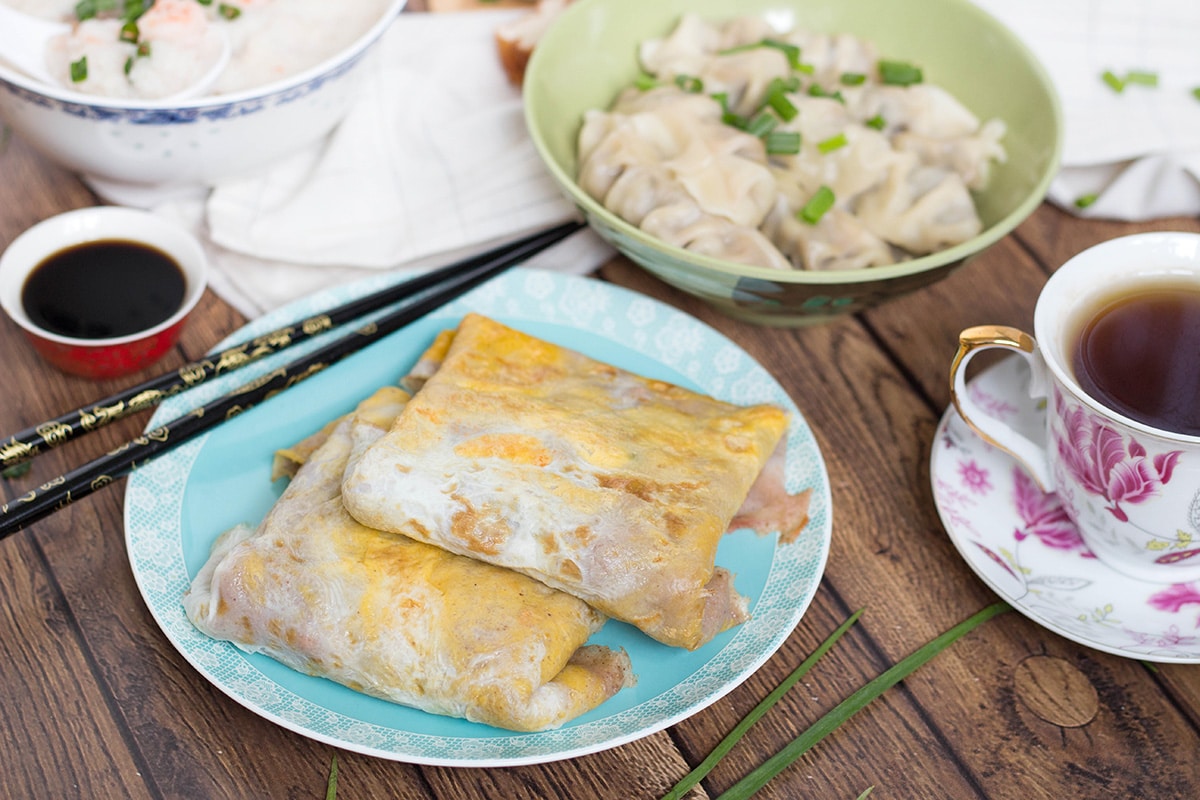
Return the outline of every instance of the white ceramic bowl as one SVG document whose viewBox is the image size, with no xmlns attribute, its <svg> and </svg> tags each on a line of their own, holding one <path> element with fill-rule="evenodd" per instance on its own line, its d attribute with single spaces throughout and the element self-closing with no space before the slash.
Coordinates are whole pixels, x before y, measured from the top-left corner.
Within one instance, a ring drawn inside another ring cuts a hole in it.
<svg viewBox="0 0 1200 800">
<path fill-rule="evenodd" d="M 18 236 L 0 256 L 0 307 L 20 328 L 35 351 L 52 365 L 66 372 L 91 378 L 111 378 L 143 369 L 164 356 L 178 341 L 188 317 L 204 294 L 207 278 L 207 263 L 202 246 L 190 233 L 159 215 L 137 209 L 100 206 L 66 212 L 38 223 Z M 21 297 L 29 275 L 50 256 L 77 245 L 108 240 L 124 241 L 147 245 L 169 257 L 182 271 L 185 285 L 182 303 L 168 318 L 144 330 L 114 338 L 87 339 L 61 335 L 38 326 L 26 311 Z"/>
<path fill-rule="evenodd" d="M 91 187 L 107 200 L 126 205 L 149 205 L 162 198 L 189 191 L 222 178 L 237 175 L 305 148 L 330 132 L 349 110 L 363 57 L 402 10 L 407 0 L 391 0 L 381 18 L 349 47 L 321 63 L 294 76 L 247 91 L 174 102 L 138 101 L 98 97 L 43 84 L 0 62 L 0 120 L 54 162 L 81 174 Z"/>
</svg>

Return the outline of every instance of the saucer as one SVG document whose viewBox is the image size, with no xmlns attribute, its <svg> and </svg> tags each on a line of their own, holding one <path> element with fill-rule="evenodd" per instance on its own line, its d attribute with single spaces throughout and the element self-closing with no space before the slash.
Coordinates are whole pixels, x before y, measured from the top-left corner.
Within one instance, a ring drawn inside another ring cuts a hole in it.
<svg viewBox="0 0 1200 800">
<path fill-rule="evenodd" d="M 1010 456 L 979 439 L 950 406 L 938 424 L 932 448 L 930 472 L 934 501 L 948 534 L 966 562 L 984 582 L 1013 607 L 1037 623 L 1075 642 L 1120 656 L 1168 663 L 1200 663 L 1200 581 L 1173 584 L 1144 582 L 1127 576 L 1105 565 L 1090 552 L 1054 494 L 1044 494 Z M 1011 357 L 982 372 L 967 385 L 973 399 L 1036 441 L 1044 437 L 1045 401 L 1028 396 L 1029 371 L 1020 358 Z"/>
</svg>

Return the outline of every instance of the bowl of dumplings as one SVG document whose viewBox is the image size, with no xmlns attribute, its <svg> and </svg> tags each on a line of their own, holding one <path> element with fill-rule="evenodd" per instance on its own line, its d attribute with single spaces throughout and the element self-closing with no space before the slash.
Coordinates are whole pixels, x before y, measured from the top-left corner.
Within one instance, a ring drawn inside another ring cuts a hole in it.
<svg viewBox="0 0 1200 800">
<path fill-rule="evenodd" d="M 1007 235 L 1042 202 L 1060 161 L 1063 125 L 1060 103 L 1045 68 L 1013 33 L 968 0 L 693 0 L 579 0 L 560 14 L 538 41 L 524 76 L 525 117 L 533 142 L 551 176 L 599 234 L 640 267 L 733 317 L 764 325 L 797 326 L 831 321 L 938 281 Z"/>
</svg>

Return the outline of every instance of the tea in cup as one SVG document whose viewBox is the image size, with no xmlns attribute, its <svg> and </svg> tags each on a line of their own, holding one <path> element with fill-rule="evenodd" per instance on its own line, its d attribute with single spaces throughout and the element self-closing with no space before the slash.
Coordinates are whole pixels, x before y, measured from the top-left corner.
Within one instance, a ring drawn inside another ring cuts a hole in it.
<svg viewBox="0 0 1200 800">
<path fill-rule="evenodd" d="M 1118 238 L 1080 252 L 1056 271 L 1044 286 L 1036 304 L 1033 336 L 1009 326 L 980 326 L 964 330 L 950 372 L 952 404 L 967 424 L 986 441 L 1012 455 L 1045 491 L 1055 493 L 1093 554 L 1115 570 L 1141 580 L 1178 583 L 1200 578 L 1200 233 L 1149 233 Z M 1027 361 L 1032 372 L 1029 393 L 1046 401 L 1046 435 L 1044 441 L 1031 440 L 972 400 L 966 390 L 966 366 L 979 351 L 1009 348 Z"/>
</svg>

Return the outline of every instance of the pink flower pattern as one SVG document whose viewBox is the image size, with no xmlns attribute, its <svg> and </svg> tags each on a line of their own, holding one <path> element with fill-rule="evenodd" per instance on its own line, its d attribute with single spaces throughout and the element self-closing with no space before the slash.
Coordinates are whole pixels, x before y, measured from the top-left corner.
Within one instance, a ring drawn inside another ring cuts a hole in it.
<svg viewBox="0 0 1200 800">
<path fill-rule="evenodd" d="M 1118 521 L 1127 521 L 1128 517 L 1121 504 L 1138 504 L 1158 494 L 1159 488 L 1169 482 L 1181 454 L 1178 450 L 1160 454 L 1150 458 L 1142 445 L 1130 436 L 1128 446 L 1119 432 L 1087 413 L 1082 407 L 1067 408 L 1061 395 L 1055 392 L 1055 403 L 1064 428 L 1063 435 L 1057 438 L 1057 452 L 1065 468 L 1086 491 L 1100 496 L 1109 502 L 1105 507 Z"/>
<path fill-rule="evenodd" d="M 1089 550 L 1061 504 L 1053 494 L 1046 494 L 1019 468 L 1013 468 L 1013 474 L 1015 506 L 1024 526 L 1015 530 L 1014 535 L 1018 542 L 1032 535 L 1048 547 L 1063 550 L 1079 550 L 1084 557 L 1094 557 Z"/>
<path fill-rule="evenodd" d="M 988 471 L 980 467 L 975 460 L 959 462 L 959 471 L 963 484 L 975 494 L 986 494 L 993 488 L 989 480 Z"/>
</svg>

